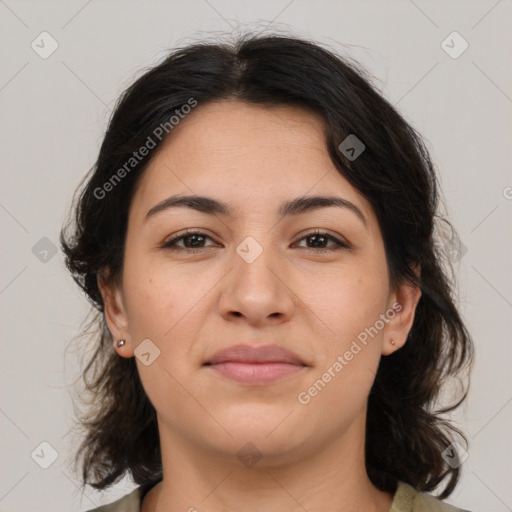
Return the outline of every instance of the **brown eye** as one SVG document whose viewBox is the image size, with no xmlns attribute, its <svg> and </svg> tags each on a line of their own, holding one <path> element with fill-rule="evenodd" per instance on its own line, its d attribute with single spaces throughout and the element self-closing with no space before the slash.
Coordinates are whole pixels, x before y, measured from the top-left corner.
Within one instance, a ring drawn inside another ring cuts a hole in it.
<svg viewBox="0 0 512 512">
<path fill-rule="evenodd" d="M 208 248 L 202 245 L 206 239 L 212 239 L 204 233 L 197 231 L 187 231 L 165 242 L 162 246 L 162 248 L 173 250 L 186 250 L 190 252 L 198 252 L 202 250 Z M 183 240 L 183 247 L 177 244 Z"/>
<path fill-rule="evenodd" d="M 349 246 L 345 243 L 333 236 L 327 233 L 320 231 L 314 231 L 302 237 L 299 241 L 300 242 L 303 240 L 312 240 L 312 243 L 305 248 L 309 250 L 309 252 L 333 252 L 340 249 L 345 248 L 349 248 Z M 331 248 L 326 248 L 325 245 L 329 242 L 333 242 L 334 246 L 331 246 Z"/>
</svg>

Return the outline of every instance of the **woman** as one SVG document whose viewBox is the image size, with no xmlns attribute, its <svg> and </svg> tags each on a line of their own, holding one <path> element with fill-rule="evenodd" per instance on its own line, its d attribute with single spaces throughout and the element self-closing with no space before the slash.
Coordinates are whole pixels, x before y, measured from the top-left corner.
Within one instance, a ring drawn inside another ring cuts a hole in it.
<svg viewBox="0 0 512 512">
<path fill-rule="evenodd" d="M 96 320 L 101 330 L 84 376 L 92 400 L 80 418 L 86 435 L 77 453 L 84 484 L 103 490 L 129 473 L 138 488 L 101 511 L 235 510 L 380 511 L 457 510 L 440 501 L 452 493 L 459 478 L 462 458 L 452 434 L 460 434 L 441 414 L 456 408 L 465 397 L 441 411 L 433 409 L 444 382 L 471 366 L 473 345 L 456 308 L 434 231 L 438 199 L 435 171 L 420 137 L 373 87 L 360 68 L 309 41 L 283 36 L 244 36 L 234 44 L 202 43 L 176 50 L 127 89 L 116 106 L 95 165 L 79 197 L 73 226 L 62 230 L 61 239 L 68 269 L 99 313 Z M 436 499 L 429 493 L 443 486 Z"/>
</svg>

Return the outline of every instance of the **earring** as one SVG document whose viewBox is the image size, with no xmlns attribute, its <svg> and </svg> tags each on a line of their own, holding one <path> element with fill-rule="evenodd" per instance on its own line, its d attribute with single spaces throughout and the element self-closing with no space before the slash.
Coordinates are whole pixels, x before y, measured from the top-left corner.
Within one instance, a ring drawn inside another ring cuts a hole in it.
<svg viewBox="0 0 512 512">
<path fill-rule="evenodd" d="M 126 341 L 127 340 L 122 339 L 124 340 L 121 340 L 117 341 L 117 347 L 121 347 L 125 345 Z"/>
<path fill-rule="evenodd" d="M 390 340 L 391 345 L 395 346 L 393 345 L 395 345 L 395 340 L 391 339 Z"/>
</svg>

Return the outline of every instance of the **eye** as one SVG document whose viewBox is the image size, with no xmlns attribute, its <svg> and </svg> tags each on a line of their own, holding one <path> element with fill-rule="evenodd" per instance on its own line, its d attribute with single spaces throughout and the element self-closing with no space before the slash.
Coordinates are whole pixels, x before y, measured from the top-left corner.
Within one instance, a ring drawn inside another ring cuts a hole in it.
<svg viewBox="0 0 512 512">
<path fill-rule="evenodd" d="M 200 245 L 204 240 L 208 238 L 211 240 L 211 237 L 199 231 L 187 230 L 186 232 L 179 235 L 165 242 L 161 247 L 166 249 L 175 250 L 187 250 L 188 252 L 195 253 L 200 252 L 205 248 Z M 184 242 L 184 246 L 179 246 L 178 243 L 182 241 Z"/>
<path fill-rule="evenodd" d="M 299 239 L 299 241 L 311 239 L 314 246 L 310 251 L 310 247 L 307 247 L 308 251 L 306 252 L 325 252 L 330 253 L 344 248 L 349 250 L 350 246 L 348 244 L 329 234 L 325 232 L 319 230 L 315 230 L 311 232 Z M 330 247 L 332 248 L 317 247 L 330 241 L 335 245 Z"/>
<path fill-rule="evenodd" d="M 206 239 L 213 239 L 201 231 L 188 230 L 165 242 L 160 248 L 172 250 L 185 250 L 193 254 L 204 251 L 207 247 L 202 245 Z M 305 247 L 307 252 L 320 253 L 325 252 L 330 253 L 343 248 L 347 249 L 351 248 L 348 244 L 325 232 L 319 230 L 315 230 L 297 240 L 301 242 L 308 239 L 313 240 L 313 247 Z M 331 248 L 319 247 L 331 241 L 334 245 Z M 179 245 L 180 241 L 184 243 L 184 246 Z"/>
</svg>

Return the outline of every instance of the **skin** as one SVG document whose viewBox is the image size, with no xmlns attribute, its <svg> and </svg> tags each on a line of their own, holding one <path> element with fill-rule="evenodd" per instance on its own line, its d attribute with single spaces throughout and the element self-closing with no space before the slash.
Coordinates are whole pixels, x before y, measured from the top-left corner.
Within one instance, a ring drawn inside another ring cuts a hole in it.
<svg viewBox="0 0 512 512">
<path fill-rule="evenodd" d="M 142 505 L 143 512 L 189 510 L 218 512 L 230 510 L 261 511 L 389 511 L 393 496 L 377 489 L 368 479 L 364 462 L 364 441 L 367 398 L 381 357 L 401 348 L 411 327 L 420 289 L 406 285 L 394 287 L 390 284 L 383 241 L 375 213 L 362 195 L 333 167 L 325 145 L 322 118 L 297 106 L 264 107 L 233 100 L 200 105 L 175 127 L 141 177 L 130 207 L 123 273 L 117 281 L 101 277 L 99 283 L 105 303 L 106 320 L 114 340 L 127 339 L 125 346 L 114 348 L 121 357 L 134 357 L 134 349 L 148 337 L 161 353 L 148 367 L 136 359 L 142 384 L 157 412 L 164 480 L 150 491 Z M 258 345 L 276 344 L 294 351 L 309 365 L 294 376 L 263 386 L 246 386 L 214 374 L 202 364 L 217 351 L 239 343 Z M 299 403 L 297 395 L 311 387 L 351 345 L 356 338 L 398 302 L 402 308 L 307 405 Z M 233 218 L 174 207 L 144 220 L 148 210 L 172 194 L 203 194 L 227 203 L 237 212 Z M 353 203 L 364 215 L 366 224 L 349 208 L 327 207 L 279 220 L 277 211 L 281 203 L 304 195 L 335 195 Z M 193 254 L 182 239 L 175 250 L 161 248 L 173 235 L 192 228 L 205 234 L 198 246 L 202 252 Z M 254 238 L 264 251 L 250 264 L 235 251 L 248 235 Z M 347 249 L 327 240 L 316 246 L 333 252 L 319 252 L 308 232 L 316 228 L 350 245 Z M 236 454 L 249 441 L 262 457 L 252 466 L 245 465 Z"/>
</svg>

